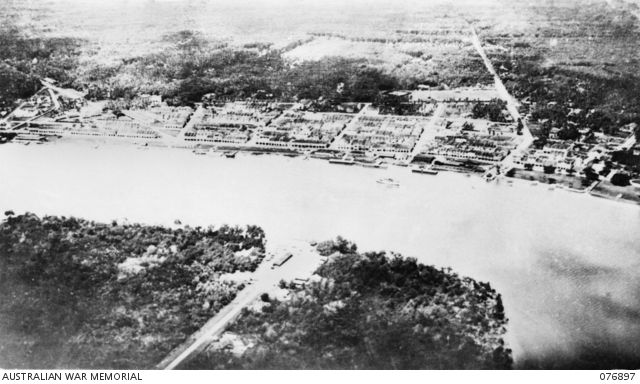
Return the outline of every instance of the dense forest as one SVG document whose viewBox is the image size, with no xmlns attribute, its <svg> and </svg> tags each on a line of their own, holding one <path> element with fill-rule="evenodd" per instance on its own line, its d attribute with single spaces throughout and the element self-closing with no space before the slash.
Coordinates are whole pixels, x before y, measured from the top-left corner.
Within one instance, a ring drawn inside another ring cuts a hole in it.
<svg viewBox="0 0 640 384">
<path fill-rule="evenodd" d="M 288 300 L 282 302 L 263 294 L 264 305 L 261 310 L 247 310 L 229 330 L 251 340 L 253 346 L 239 356 L 220 350 L 203 354 L 188 364 L 192 369 L 216 369 L 223 368 L 246 369 L 509 369 L 512 364 L 511 351 L 505 347 L 502 337 L 507 323 L 500 295 L 487 284 L 461 277 L 447 269 L 443 270 L 417 263 L 415 259 L 381 253 L 358 253 L 355 245 L 343 239 L 318 244 L 318 250 L 330 259 L 315 272 L 321 277 L 303 287 L 280 283 L 291 290 Z"/>
<path fill-rule="evenodd" d="M 531 104 L 531 118 L 535 121 L 541 121 L 547 131 L 553 127 L 561 128 L 565 139 L 575 139 L 577 135 L 577 127 L 589 129 L 607 134 L 618 134 L 618 128 L 628 124 L 640 124 L 640 106 L 637 102 L 637 90 L 640 86 L 640 78 L 635 74 L 623 74 L 613 77 L 602 77 L 597 75 L 553 67 L 543 66 L 541 62 L 532 62 L 522 59 L 515 62 L 511 60 L 502 63 L 511 69 L 504 76 L 507 86 L 514 94 L 516 98 L 528 100 Z"/>
<path fill-rule="evenodd" d="M 163 36 L 163 48 L 151 53 L 104 62 L 94 60 L 89 42 L 68 38 L 28 38 L 13 28 L 0 28 L 0 43 L 8 48 L 0 52 L 0 108 L 11 109 L 15 100 L 32 95 L 39 86 L 39 78 L 50 77 L 67 86 L 87 92 L 87 99 L 131 99 L 140 93 L 159 94 L 171 105 L 190 105 L 201 100 L 204 94 L 214 94 L 217 99 L 234 100 L 250 98 L 268 98 L 288 101 L 302 99 L 319 99 L 330 105 L 353 102 L 373 102 L 380 92 L 417 87 L 418 84 L 458 86 L 471 85 L 481 82 L 486 73 L 481 61 L 476 57 L 448 57 L 447 67 L 433 73 L 418 75 L 400 68 L 390 69 L 366 59 L 335 57 L 330 56 L 308 61 L 294 62 L 285 58 L 283 49 L 272 48 L 270 44 L 257 43 L 233 46 L 204 38 L 201 34 L 187 30 Z"/>
<path fill-rule="evenodd" d="M 112 223 L 105 224 L 68 217 L 47 216 L 40 218 L 32 214 L 16 215 L 9 211 L 0 226 L 0 333 L 4 337 L 0 346 L 0 366 L 7 368 L 77 368 L 92 369 L 121 368 L 130 369 L 151 368 L 232 299 L 243 286 L 218 278 L 225 273 L 254 270 L 264 256 L 264 232 L 259 227 L 179 228 Z"/>
<path fill-rule="evenodd" d="M 637 101 L 640 81 L 637 71 L 640 58 L 636 48 L 640 40 L 637 17 L 633 13 L 611 7 L 603 3 L 591 6 L 585 6 L 579 3 L 555 7 L 522 7 L 523 20 L 518 29 L 496 25 L 487 25 L 482 31 L 483 40 L 489 51 L 489 56 L 509 91 L 527 107 L 532 119 L 543 124 L 539 134 L 548 135 L 550 128 L 561 128 L 560 139 L 574 139 L 578 137 L 578 129 L 589 129 L 607 134 L 628 135 L 619 131 L 619 127 L 634 123 L 640 124 L 640 105 Z"/>
<path fill-rule="evenodd" d="M 50 77 L 60 81 L 65 85 L 70 85 L 73 78 L 73 74 L 77 67 L 81 44 L 80 40 L 68 38 L 50 38 L 26 37 L 18 30 L 14 28 L 1 26 L 0 31 L 0 81 L 0 112 L 12 108 L 16 99 L 31 97 L 40 86 L 39 78 Z"/>
</svg>

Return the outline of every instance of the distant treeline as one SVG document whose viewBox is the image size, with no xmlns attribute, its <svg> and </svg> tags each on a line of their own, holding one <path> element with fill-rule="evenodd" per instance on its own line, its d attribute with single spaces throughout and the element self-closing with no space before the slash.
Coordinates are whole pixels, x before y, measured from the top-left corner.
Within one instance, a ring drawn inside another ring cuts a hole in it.
<svg viewBox="0 0 640 384">
<path fill-rule="evenodd" d="M 229 100 L 260 98 L 288 101 L 303 99 L 321 99 L 323 103 L 335 105 L 348 102 L 372 102 L 381 91 L 415 88 L 419 84 L 459 86 L 474 85 L 489 78 L 479 58 L 444 56 L 443 69 L 436 72 L 416 74 L 413 70 L 398 68 L 391 70 L 382 63 L 373 63 L 364 59 L 350 59 L 339 57 L 326 57 L 319 60 L 294 63 L 284 57 L 284 53 L 312 40 L 313 36 L 308 39 L 294 42 L 280 50 L 267 43 L 248 43 L 241 47 L 231 47 L 225 43 L 211 41 L 192 31 L 183 31 L 162 37 L 168 47 L 155 53 L 123 59 L 112 64 L 94 62 L 88 50 L 84 50 L 84 41 L 65 38 L 25 38 L 17 29 L 0 29 L 0 42 L 4 48 L 0 54 L 0 108 L 10 109 L 16 100 L 32 95 L 39 86 L 38 78 L 49 77 L 66 86 L 85 91 L 88 99 L 132 99 L 139 93 L 160 94 L 171 105 L 190 105 L 201 100 L 204 94 L 215 94 L 216 99 Z M 431 56 L 419 51 L 405 53 L 423 60 L 431 60 Z"/>
</svg>

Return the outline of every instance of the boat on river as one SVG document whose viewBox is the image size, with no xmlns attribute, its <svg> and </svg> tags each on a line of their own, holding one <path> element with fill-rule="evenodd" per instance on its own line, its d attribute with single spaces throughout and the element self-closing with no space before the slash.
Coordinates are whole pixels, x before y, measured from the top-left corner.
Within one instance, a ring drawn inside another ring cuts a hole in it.
<svg viewBox="0 0 640 384">
<path fill-rule="evenodd" d="M 437 175 L 438 173 L 438 171 L 429 166 L 415 166 L 417 167 L 413 167 L 411 171 L 415 173 L 418 173 L 432 175 Z"/>
<path fill-rule="evenodd" d="M 224 156 L 228 158 L 235 158 L 235 157 L 238 152 L 239 151 L 227 151 L 223 153 Z"/>
<path fill-rule="evenodd" d="M 377 180 L 377 183 L 393 187 L 399 187 L 400 184 L 395 180 L 391 178 L 385 178 Z"/>
<path fill-rule="evenodd" d="M 330 158 L 329 163 L 335 164 L 352 165 L 356 164 L 355 163 L 355 160 L 352 158 L 354 157 L 346 156 L 345 157 L 337 159 L 331 159 Z"/>
</svg>

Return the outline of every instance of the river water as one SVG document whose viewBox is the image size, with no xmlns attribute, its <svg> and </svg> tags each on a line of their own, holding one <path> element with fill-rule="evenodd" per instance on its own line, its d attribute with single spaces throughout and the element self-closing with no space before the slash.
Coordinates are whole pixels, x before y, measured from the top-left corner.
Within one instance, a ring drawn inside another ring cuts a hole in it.
<svg viewBox="0 0 640 384">
<path fill-rule="evenodd" d="M 357 243 L 360 250 L 392 250 L 439 267 L 451 267 L 454 271 L 489 283 L 501 293 L 509 321 L 507 339 L 519 366 L 574 364 L 592 358 L 640 361 L 640 211 L 639 207 L 524 183 L 487 183 L 479 178 L 449 173 L 433 176 L 410 173 L 407 168 L 371 169 L 334 165 L 320 160 L 240 154 L 234 160 L 216 156 L 197 156 L 186 150 L 151 149 L 143 150 L 128 146 L 60 142 L 41 146 L 5 145 L 0 147 L 0 209 L 40 214 L 72 215 L 102 221 L 126 218 L 132 222 L 171 225 L 176 218 L 189 225 L 254 224 L 264 227 L 270 239 L 324 240 L 340 235 Z M 398 188 L 381 185 L 375 180 L 392 176 L 401 184 Z"/>
</svg>

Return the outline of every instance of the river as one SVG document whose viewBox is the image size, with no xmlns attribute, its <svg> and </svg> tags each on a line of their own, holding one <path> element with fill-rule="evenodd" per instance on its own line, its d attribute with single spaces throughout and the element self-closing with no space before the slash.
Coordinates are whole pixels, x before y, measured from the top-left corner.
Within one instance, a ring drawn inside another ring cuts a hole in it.
<svg viewBox="0 0 640 384">
<path fill-rule="evenodd" d="M 640 211 L 638 207 L 527 183 L 487 183 L 481 179 L 447 172 L 435 176 L 412 174 L 407 168 L 370 169 L 329 164 L 321 160 L 240 154 L 234 160 L 216 156 L 197 156 L 186 150 L 152 148 L 144 150 L 122 145 L 102 145 L 62 142 L 26 146 L 14 144 L 0 146 L 0 209 L 40 214 L 71 215 L 103 221 L 126 218 L 132 222 L 171 225 L 177 219 L 188 225 L 255 224 L 264 227 L 270 240 L 289 239 L 322 240 L 341 235 L 358 244 L 360 250 L 392 250 L 439 267 L 451 267 L 454 271 L 489 283 L 502 294 L 509 320 L 507 339 L 519 367 L 560 364 L 602 356 L 608 359 L 640 359 Z M 401 186 L 395 188 L 375 183 L 379 178 L 394 177 Z"/>
</svg>

